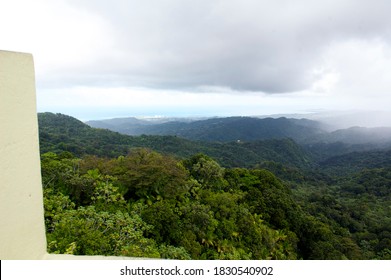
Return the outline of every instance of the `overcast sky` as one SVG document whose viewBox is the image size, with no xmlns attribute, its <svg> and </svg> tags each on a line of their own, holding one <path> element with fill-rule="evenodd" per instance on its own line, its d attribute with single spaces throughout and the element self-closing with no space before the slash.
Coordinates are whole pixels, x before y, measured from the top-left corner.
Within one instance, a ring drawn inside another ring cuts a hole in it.
<svg viewBox="0 0 391 280">
<path fill-rule="evenodd" d="M 319 112 L 331 110 L 391 110 L 391 1 L 387 0 L 231 0 L 155 0 L 62 0 L 42 1 L 0 0 L 0 49 L 27 52 L 34 54 L 36 71 L 38 111 L 62 112 L 84 120 L 124 116 L 216 116 Z"/>
</svg>

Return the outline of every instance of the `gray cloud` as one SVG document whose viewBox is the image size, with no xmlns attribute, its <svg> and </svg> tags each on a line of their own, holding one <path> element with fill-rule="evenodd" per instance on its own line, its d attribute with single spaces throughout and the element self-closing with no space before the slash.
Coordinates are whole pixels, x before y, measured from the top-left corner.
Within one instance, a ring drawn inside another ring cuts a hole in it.
<svg viewBox="0 0 391 280">
<path fill-rule="evenodd" d="M 177 0 L 165 1 L 72 1 L 71 4 L 102 17 L 110 27 L 110 37 L 101 40 L 112 40 L 112 48 L 100 54 L 99 64 L 93 64 L 77 73 L 83 75 L 76 78 L 93 83 L 110 83 L 119 85 L 174 89 L 184 89 L 195 90 L 206 87 L 222 87 L 240 91 L 259 91 L 269 93 L 293 92 L 308 89 L 316 77 L 313 71 L 322 65 L 322 55 L 332 43 L 349 39 L 368 40 L 379 38 L 389 45 L 391 40 L 391 21 L 387 13 L 391 10 L 391 2 L 386 0 L 368 1 L 341 0 L 337 1 L 289 1 L 285 0 L 271 1 L 240 0 L 236 1 L 181 1 Z"/>
</svg>

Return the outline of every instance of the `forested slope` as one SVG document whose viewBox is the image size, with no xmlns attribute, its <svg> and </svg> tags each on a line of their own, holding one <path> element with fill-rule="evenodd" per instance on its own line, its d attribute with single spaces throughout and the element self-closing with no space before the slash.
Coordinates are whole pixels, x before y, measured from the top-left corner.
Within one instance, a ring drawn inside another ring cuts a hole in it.
<svg viewBox="0 0 391 280">
<path fill-rule="evenodd" d="M 41 153 L 69 151 L 77 156 L 90 155 L 95 155 L 105 157 L 115 157 L 129 153 L 129 149 L 141 147 L 153 149 L 159 152 L 174 155 L 180 158 L 188 157 L 197 153 L 204 153 L 218 160 L 219 163 L 226 167 L 252 167 L 265 161 L 275 161 L 290 165 L 301 166 L 307 166 L 309 163 L 309 158 L 305 151 L 293 141 L 289 139 L 269 140 L 250 142 L 243 142 L 217 143 L 193 141 L 174 136 L 153 136 L 149 135 L 135 136 L 122 135 L 122 134 L 105 129 L 92 128 L 80 121 L 72 117 L 61 114 L 45 113 L 38 113 Z"/>
<path fill-rule="evenodd" d="M 323 131 L 320 123 L 304 119 L 290 119 L 283 117 L 275 119 L 271 118 L 235 117 L 227 117 L 225 118 L 212 118 L 204 120 L 190 121 L 173 121 L 156 124 L 139 120 L 137 122 L 133 119 L 128 118 L 98 121 L 91 121 L 87 122 L 90 126 L 110 129 L 122 133 L 132 135 L 139 135 L 143 134 L 154 135 L 174 135 L 191 140 L 213 142 L 230 142 L 239 140 L 248 141 L 290 138 L 296 140 L 303 140 L 308 137 L 315 137 Z"/>
<path fill-rule="evenodd" d="M 148 136 L 132 137 L 101 129 L 94 129 L 71 117 L 59 114 L 39 114 L 41 157 L 48 250 L 56 253 L 115 255 L 184 259 L 391 259 L 391 193 L 391 170 L 388 164 L 389 152 L 379 150 L 366 153 L 354 153 L 318 162 L 313 154 L 306 151 L 290 139 L 247 142 L 209 143 L 185 140 L 174 136 Z"/>
</svg>

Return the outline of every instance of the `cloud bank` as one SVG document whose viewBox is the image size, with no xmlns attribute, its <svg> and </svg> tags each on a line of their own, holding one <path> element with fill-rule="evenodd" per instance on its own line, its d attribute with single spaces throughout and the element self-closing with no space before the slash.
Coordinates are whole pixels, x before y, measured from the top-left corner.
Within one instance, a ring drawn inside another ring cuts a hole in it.
<svg viewBox="0 0 391 280">
<path fill-rule="evenodd" d="M 108 49 L 104 48 L 97 56 L 104 60 L 105 64 L 90 65 L 94 70 L 88 70 L 97 80 L 134 86 L 175 89 L 194 89 L 206 87 L 227 88 L 238 91 L 256 91 L 268 93 L 279 93 L 300 91 L 308 89 L 319 79 L 319 69 L 326 67 L 325 54 L 329 54 L 328 60 L 333 58 L 330 48 L 344 45 L 348 42 L 356 42 L 358 46 L 350 45 L 358 58 L 367 51 L 360 45 L 377 40 L 389 48 L 391 36 L 391 23 L 388 12 L 391 8 L 390 1 L 299 1 L 242 1 L 174 1 L 82 1 L 83 5 L 77 7 L 100 18 L 107 24 L 107 37 L 101 40 L 110 42 Z M 70 1 L 69 4 L 78 5 L 80 1 Z"/>
<path fill-rule="evenodd" d="M 83 95 L 77 88 L 84 87 L 101 96 L 112 95 L 119 105 L 145 106 L 142 96 L 148 88 L 155 99 L 177 91 L 191 96 L 221 93 L 226 97 L 230 95 L 246 96 L 251 104 L 251 96 L 257 95 L 255 103 L 271 104 L 267 96 L 287 96 L 274 98 L 284 109 L 291 103 L 300 108 L 363 108 L 369 106 L 387 109 L 391 103 L 391 21 L 389 15 L 391 4 L 389 0 L 363 1 L 343 0 L 318 1 L 302 0 L 297 1 L 279 0 L 272 1 L 260 0 L 196 0 L 137 1 L 133 0 L 78 0 L 38 1 L 4 0 L 0 9 L 0 48 L 31 52 L 35 55 L 37 74 L 37 84 L 42 96 L 51 91 L 58 93 L 66 90 Z M 123 89 L 128 89 L 128 94 L 133 98 L 124 98 Z M 133 89 L 144 88 L 143 93 Z"/>
</svg>

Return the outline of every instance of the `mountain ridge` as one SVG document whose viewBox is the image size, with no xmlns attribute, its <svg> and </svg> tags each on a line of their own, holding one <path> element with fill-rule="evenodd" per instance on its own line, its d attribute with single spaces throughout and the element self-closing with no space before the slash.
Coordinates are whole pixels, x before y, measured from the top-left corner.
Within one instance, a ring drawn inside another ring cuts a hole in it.
<svg viewBox="0 0 391 280">
<path fill-rule="evenodd" d="M 144 134 L 151 135 L 174 135 L 188 139 L 213 142 L 228 142 L 240 140 L 247 141 L 274 139 L 291 138 L 297 141 L 304 140 L 302 135 L 315 135 L 323 132 L 317 122 L 304 119 L 290 119 L 282 117 L 276 119 L 272 118 L 234 117 L 226 117 L 224 118 L 212 118 L 204 120 L 198 120 L 186 122 L 182 121 L 173 121 L 156 124 L 138 122 L 136 125 L 133 121 L 127 123 L 125 119 L 115 121 L 115 126 L 112 124 L 104 126 L 109 120 L 99 122 L 99 127 L 104 128 L 111 129 L 118 132 L 130 135 L 140 135 Z M 93 127 L 97 127 L 96 121 L 88 121 L 87 123 Z"/>
<path fill-rule="evenodd" d="M 323 143 L 335 143 L 340 142 L 354 145 L 359 144 L 369 144 L 374 143 L 386 146 L 391 146 L 391 127 L 353 127 L 331 131 L 326 130 L 325 125 L 321 122 L 303 118 L 298 119 L 282 117 L 274 118 L 269 117 L 265 118 L 249 117 L 215 117 L 201 120 L 182 119 L 154 122 L 132 118 L 122 118 L 85 122 L 90 126 L 98 128 L 104 128 L 128 135 L 172 135 L 192 140 L 214 142 L 251 141 L 273 139 L 279 139 L 290 138 L 297 142 L 304 144 Z"/>
<path fill-rule="evenodd" d="M 148 148 L 162 153 L 174 155 L 180 158 L 186 158 L 198 153 L 206 154 L 214 158 L 222 165 L 226 167 L 240 167 L 251 168 L 262 165 L 266 162 L 274 162 L 288 166 L 300 168 L 312 168 L 318 166 L 330 166 L 327 162 L 339 164 L 339 162 L 355 157 L 355 153 L 375 151 L 381 152 L 391 148 L 391 144 L 378 143 L 366 144 L 352 144 L 340 142 L 330 142 L 324 141 L 309 143 L 304 142 L 300 144 L 291 138 L 285 137 L 248 141 L 237 139 L 236 135 L 231 138 L 237 140 L 228 142 L 191 140 L 175 135 L 148 135 L 134 136 L 126 135 L 106 129 L 94 128 L 72 117 L 63 114 L 45 113 L 38 113 L 41 153 L 49 151 L 59 152 L 68 151 L 78 156 L 91 155 L 110 157 L 114 157 L 127 154 L 132 148 Z M 213 122 L 218 126 L 221 119 L 216 118 L 208 121 L 207 125 Z M 247 119 L 233 117 L 231 121 L 243 120 L 247 121 Z M 283 119 L 278 120 L 286 123 L 287 119 Z M 313 122 L 308 122 L 310 128 Z M 206 122 L 200 122 L 203 126 Z M 203 130 L 199 128 L 199 134 Z"/>
<path fill-rule="evenodd" d="M 169 135 L 165 136 L 157 135 L 147 135 L 135 136 L 125 135 L 105 129 L 93 128 L 82 122 L 72 117 L 63 114 L 45 113 L 38 113 L 41 154 L 50 151 L 57 152 L 68 151 L 79 156 L 88 155 L 86 154 L 109 157 L 115 157 L 126 154 L 133 148 L 149 148 L 163 153 L 175 155 L 182 158 L 191 156 L 198 153 L 204 153 L 218 160 L 222 165 L 232 167 L 252 167 L 265 161 L 276 161 L 288 165 L 300 166 L 301 167 L 309 165 L 310 158 L 306 151 L 290 139 L 269 139 L 250 142 L 242 141 L 239 142 L 235 141 L 222 143 L 216 142 L 207 142 L 185 139 L 180 137 Z"/>
</svg>

